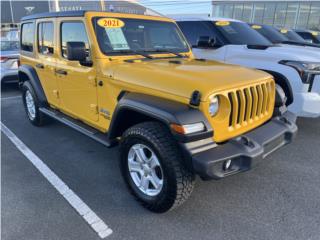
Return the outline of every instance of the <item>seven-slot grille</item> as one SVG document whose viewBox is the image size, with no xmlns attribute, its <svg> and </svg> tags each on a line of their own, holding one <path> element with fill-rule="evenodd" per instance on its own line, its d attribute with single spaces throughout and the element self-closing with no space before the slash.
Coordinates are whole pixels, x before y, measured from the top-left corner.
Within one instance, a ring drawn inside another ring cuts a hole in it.
<svg viewBox="0 0 320 240">
<path fill-rule="evenodd" d="M 274 91 L 274 83 L 271 81 L 255 85 L 244 88 L 240 90 L 235 90 L 228 93 L 229 100 L 231 105 L 231 111 L 229 119 L 229 126 L 231 129 L 239 127 L 243 125 L 247 125 L 251 123 L 268 115 L 269 111 L 273 111 L 272 105 L 270 107 L 271 97 L 275 95 L 271 92 Z"/>
</svg>

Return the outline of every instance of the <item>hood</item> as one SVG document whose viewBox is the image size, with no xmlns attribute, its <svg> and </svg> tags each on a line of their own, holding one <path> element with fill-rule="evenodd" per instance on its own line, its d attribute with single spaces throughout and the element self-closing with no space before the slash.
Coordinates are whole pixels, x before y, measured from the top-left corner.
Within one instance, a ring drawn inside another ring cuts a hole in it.
<svg viewBox="0 0 320 240">
<path fill-rule="evenodd" d="M 248 54 L 252 55 L 253 58 L 259 56 L 259 57 L 263 57 L 266 59 L 273 59 L 279 61 L 284 60 L 307 61 L 316 62 L 320 62 L 320 53 L 319 49 L 314 50 L 313 48 L 302 47 L 287 45 L 274 45 L 269 47 L 265 49 L 248 49 L 248 47 L 243 45 L 237 45 L 239 46 L 232 45 L 232 48 L 243 48 L 243 54 Z M 232 52 L 232 49 L 228 50 Z"/>
<path fill-rule="evenodd" d="M 171 59 L 160 59 L 124 62 L 121 64 L 116 64 L 114 70 L 114 78 L 120 82 L 124 82 L 131 85 L 133 89 L 138 85 L 149 91 L 155 90 L 165 94 L 170 94 L 190 99 L 192 93 L 196 90 L 200 91 L 202 101 L 206 101 L 209 95 L 217 92 L 247 85 L 262 80 L 270 79 L 270 75 L 261 71 L 246 68 L 234 65 L 230 65 L 214 61 L 206 61 L 191 59 Z"/>
</svg>

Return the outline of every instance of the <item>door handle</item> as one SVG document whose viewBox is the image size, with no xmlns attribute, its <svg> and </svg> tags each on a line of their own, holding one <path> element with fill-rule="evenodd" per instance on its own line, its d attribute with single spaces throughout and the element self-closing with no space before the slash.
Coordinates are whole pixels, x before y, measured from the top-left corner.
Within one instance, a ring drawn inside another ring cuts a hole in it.
<svg viewBox="0 0 320 240">
<path fill-rule="evenodd" d="M 36 64 L 36 67 L 42 69 L 44 69 L 44 65 L 39 63 L 40 64 Z"/>
<path fill-rule="evenodd" d="M 55 73 L 62 75 L 67 75 L 67 71 L 66 71 L 62 69 L 58 69 L 58 71 L 56 68 Z"/>
</svg>

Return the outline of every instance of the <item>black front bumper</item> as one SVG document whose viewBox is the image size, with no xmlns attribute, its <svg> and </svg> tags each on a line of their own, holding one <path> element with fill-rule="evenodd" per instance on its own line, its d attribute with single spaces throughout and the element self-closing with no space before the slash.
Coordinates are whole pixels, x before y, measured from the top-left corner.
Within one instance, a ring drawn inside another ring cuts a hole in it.
<svg viewBox="0 0 320 240">
<path fill-rule="evenodd" d="M 295 123 L 296 119 L 295 115 L 287 111 L 283 116 L 275 117 L 265 124 L 248 133 L 222 144 L 218 144 L 207 142 L 205 145 L 197 146 L 191 144 L 184 146 L 191 156 L 192 165 L 194 172 L 204 179 L 219 179 L 242 172 L 250 170 L 254 165 L 261 161 L 267 156 L 278 149 L 292 141 L 297 131 L 297 127 Z M 226 161 L 231 160 L 231 164 L 229 168 L 226 168 Z"/>
</svg>

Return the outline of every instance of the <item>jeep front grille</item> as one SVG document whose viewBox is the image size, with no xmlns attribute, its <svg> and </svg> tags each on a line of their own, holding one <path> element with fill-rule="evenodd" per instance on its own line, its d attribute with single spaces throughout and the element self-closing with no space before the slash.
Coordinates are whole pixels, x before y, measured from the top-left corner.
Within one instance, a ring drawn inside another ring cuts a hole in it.
<svg viewBox="0 0 320 240">
<path fill-rule="evenodd" d="M 260 120 L 269 116 L 271 111 L 273 111 L 273 106 L 271 106 L 274 88 L 274 81 L 267 81 L 262 83 L 235 90 L 228 92 L 228 96 L 231 106 L 231 110 L 229 118 L 229 130 L 237 129 L 242 126 L 246 126 L 253 123 L 257 120 Z"/>
</svg>

